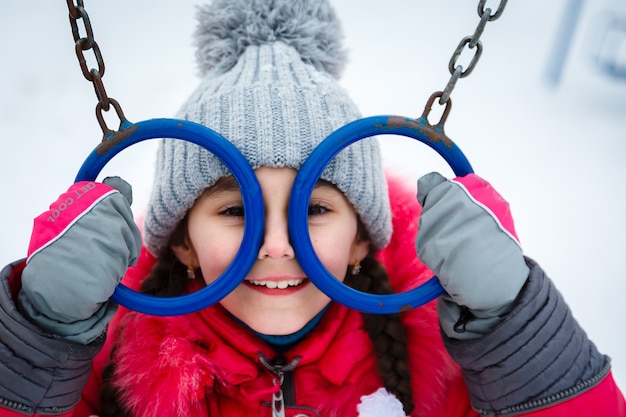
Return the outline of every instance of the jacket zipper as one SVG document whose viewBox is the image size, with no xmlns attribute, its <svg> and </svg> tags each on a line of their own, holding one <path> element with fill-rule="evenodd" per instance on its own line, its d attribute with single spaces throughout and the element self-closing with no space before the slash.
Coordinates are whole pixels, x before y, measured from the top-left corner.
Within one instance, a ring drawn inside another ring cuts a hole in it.
<svg viewBox="0 0 626 417">
<path fill-rule="evenodd" d="M 278 386 L 278 390 L 272 394 L 272 399 L 271 403 L 272 409 L 272 417 L 285 417 L 285 406 L 290 405 L 295 405 L 295 384 L 293 376 L 293 371 L 301 359 L 300 355 L 290 362 L 288 365 L 283 357 L 278 357 L 271 361 L 260 352 L 258 354 L 261 364 L 275 375 L 274 384 Z"/>
</svg>

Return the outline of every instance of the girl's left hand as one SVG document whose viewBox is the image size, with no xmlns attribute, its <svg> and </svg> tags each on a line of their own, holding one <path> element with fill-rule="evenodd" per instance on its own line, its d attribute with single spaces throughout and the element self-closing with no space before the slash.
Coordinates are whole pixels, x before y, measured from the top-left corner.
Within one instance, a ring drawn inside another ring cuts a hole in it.
<svg viewBox="0 0 626 417">
<path fill-rule="evenodd" d="M 527 279 L 529 271 L 516 235 L 508 204 L 493 188 L 489 183 L 474 174 L 449 180 L 437 173 L 430 173 L 419 179 L 417 199 L 423 208 L 419 221 L 416 245 L 418 256 L 436 275 L 453 302 L 474 312 L 502 311 L 502 307 L 513 303 Z"/>
</svg>

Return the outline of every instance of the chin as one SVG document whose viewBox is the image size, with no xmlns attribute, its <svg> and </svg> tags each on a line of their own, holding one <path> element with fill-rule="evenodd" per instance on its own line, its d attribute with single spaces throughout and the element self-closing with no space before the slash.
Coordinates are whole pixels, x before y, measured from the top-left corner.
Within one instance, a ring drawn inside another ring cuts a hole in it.
<svg viewBox="0 0 626 417">
<path fill-rule="evenodd" d="M 270 299 L 264 296 L 262 300 L 252 297 L 243 297 L 235 298 L 230 296 L 221 301 L 222 306 L 241 321 L 256 332 L 267 335 L 283 336 L 297 332 L 305 326 L 321 311 L 328 305 L 330 299 L 324 296 L 320 297 L 308 296 L 308 300 L 303 301 L 302 297 L 296 298 L 288 297 L 284 298 L 278 297 Z"/>
<path fill-rule="evenodd" d="M 312 318 L 303 318 L 299 320 L 294 318 L 285 321 L 285 317 L 281 315 L 280 320 L 273 316 L 272 317 L 262 318 L 260 316 L 256 316 L 252 321 L 244 321 L 249 327 L 259 333 L 267 335 L 282 336 L 292 334 L 302 329 Z"/>
</svg>

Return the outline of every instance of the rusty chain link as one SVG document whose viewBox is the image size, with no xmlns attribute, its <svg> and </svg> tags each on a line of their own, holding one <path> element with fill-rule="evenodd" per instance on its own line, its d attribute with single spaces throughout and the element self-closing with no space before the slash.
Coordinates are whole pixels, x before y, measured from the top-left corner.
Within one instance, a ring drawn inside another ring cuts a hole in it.
<svg viewBox="0 0 626 417">
<path fill-rule="evenodd" d="M 115 131 L 109 128 L 104 119 L 103 112 L 108 112 L 112 106 L 115 110 L 117 115 L 120 120 L 120 124 L 126 120 L 120 105 L 116 100 L 108 96 L 102 78 L 105 72 L 105 66 L 101 51 L 97 43 L 94 38 L 93 29 L 88 14 L 85 10 L 83 0 L 76 0 L 76 4 L 71 0 L 67 0 L 67 4 L 69 13 L 69 17 L 72 33 L 75 43 L 75 50 L 82 73 L 85 78 L 93 84 L 94 89 L 98 102 L 96 108 L 96 117 L 103 132 L 103 141 L 110 134 L 115 133 Z M 98 68 L 88 68 L 85 53 L 90 50 L 93 52 Z M 82 25 L 85 33 L 85 37 L 81 37 L 81 33 L 78 21 L 82 21 Z"/>
<path fill-rule="evenodd" d="M 480 38 L 484 30 L 487 23 L 498 19 L 502 14 L 508 0 L 501 0 L 497 10 L 492 14 L 491 8 L 485 8 L 487 0 L 480 0 L 477 9 L 480 22 L 472 35 L 464 37 L 458 45 L 453 54 L 448 64 L 448 69 L 451 75 L 449 80 L 443 91 L 438 91 L 432 94 L 428 100 L 424 111 L 423 116 L 427 116 L 430 111 L 435 98 L 439 98 L 439 104 L 447 106 L 438 125 L 443 125 L 449 113 L 451 104 L 450 96 L 459 78 L 467 77 L 472 72 L 481 56 L 483 48 Z M 461 65 L 456 63 L 466 49 L 474 49 L 474 54 L 466 69 Z"/>
</svg>

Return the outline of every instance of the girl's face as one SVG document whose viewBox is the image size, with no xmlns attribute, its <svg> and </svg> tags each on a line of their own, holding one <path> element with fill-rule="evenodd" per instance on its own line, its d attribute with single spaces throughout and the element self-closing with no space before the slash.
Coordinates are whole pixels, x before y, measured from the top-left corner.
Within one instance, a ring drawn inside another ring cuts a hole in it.
<svg viewBox="0 0 626 417">
<path fill-rule="evenodd" d="M 295 169 L 261 167 L 255 171 L 263 192 L 265 211 L 265 226 L 264 237 L 255 262 L 247 277 L 238 287 L 220 302 L 226 309 L 253 329 L 263 334 L 284 335 L 298 331 L 328 304 L 329 298 L 316 288 L 303 272 L 296 258 L 288 233 L 288 221 L 287 216 L 289 196 L 296 173 Z M 188 213 L 188 241 L 186 246 L 173 246 L 174 253 L 183 264 L 201 268 L 202 274 L 207 284 L 213 282 L 231 263 L 241 244 L 243 233 L 243 203 L 237 182 L 231 177 L 226 177 L 202 194 Z M 309 213 L 309 230 L 313 246 L 319 259 L 333 276 L 343 281 L 348 267 L 365 257 L 369 249 L 369 242 L 359 239 L 357 228 L 357 216 L 352 206 L 341 192 L 333 186 L 321 180 L 312 192 Z"/>
</svg>

